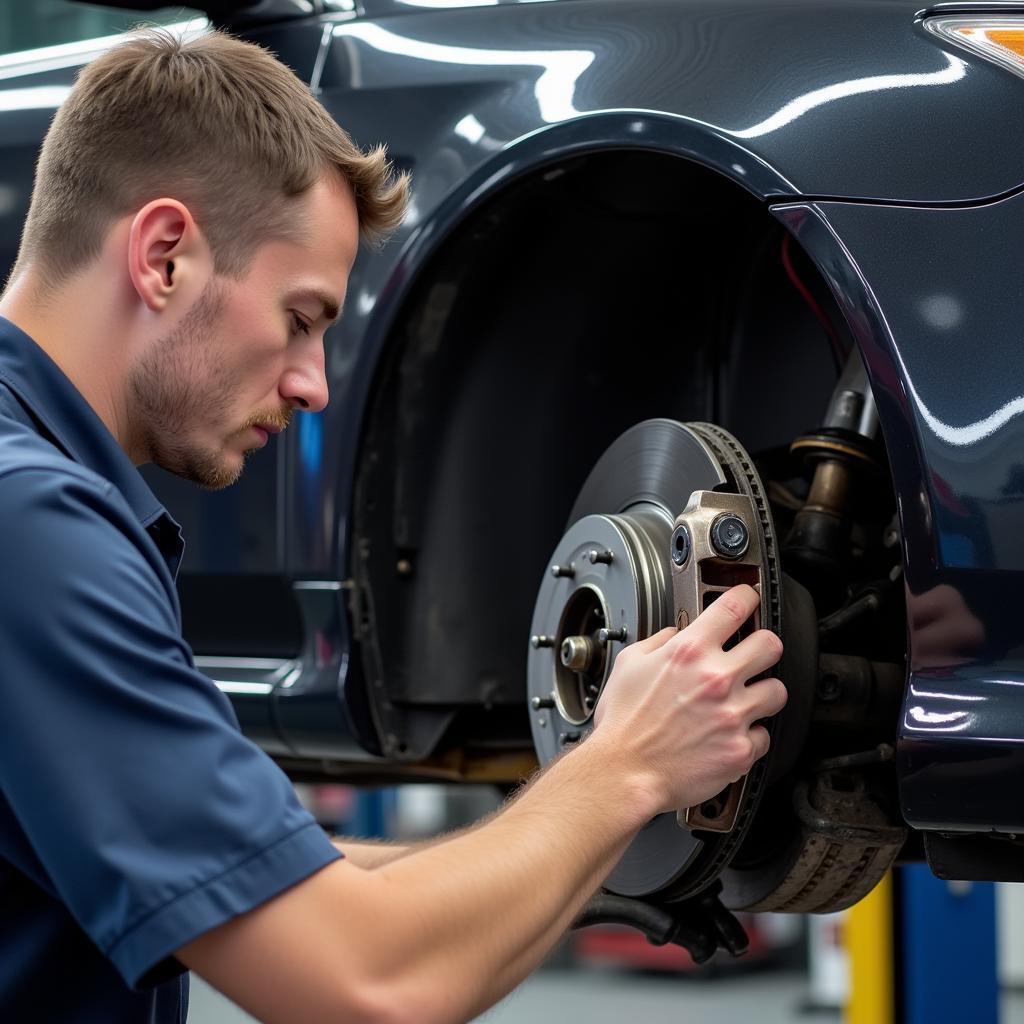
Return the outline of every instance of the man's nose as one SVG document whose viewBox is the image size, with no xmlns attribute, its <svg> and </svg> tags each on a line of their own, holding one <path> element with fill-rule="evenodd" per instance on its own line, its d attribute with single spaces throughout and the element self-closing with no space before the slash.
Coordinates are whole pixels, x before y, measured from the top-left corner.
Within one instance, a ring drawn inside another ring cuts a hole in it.
<svg viewBox="0 0 1024 1024">
<path fill-rule="evenodd" d="M 319 412 L 325 408 L 329 399 L 329 392 L 326 379 L 323 355 L 321 351 L 316 357 L 301 364 L 289 368 L 281 379 L 280 393 L 292 408 L 308 412 Z"/>
</svg>

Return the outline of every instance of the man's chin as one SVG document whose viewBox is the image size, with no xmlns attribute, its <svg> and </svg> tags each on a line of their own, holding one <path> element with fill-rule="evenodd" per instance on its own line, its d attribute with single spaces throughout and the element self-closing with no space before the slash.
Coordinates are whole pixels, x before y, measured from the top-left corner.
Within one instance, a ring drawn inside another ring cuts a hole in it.
<svg viewBox="0 0 1024 1024">
<path fill-rule="evenodd" d="M 230 457 L 222 453 L 215 455 L 207 453 L 191 453 L 188 457 L 164 462 L 155 460 L 161 468 L 208 491 L 220 491 L 237 482 L 241 475 L 249 451 L 240 456 Z"/>
</svg>

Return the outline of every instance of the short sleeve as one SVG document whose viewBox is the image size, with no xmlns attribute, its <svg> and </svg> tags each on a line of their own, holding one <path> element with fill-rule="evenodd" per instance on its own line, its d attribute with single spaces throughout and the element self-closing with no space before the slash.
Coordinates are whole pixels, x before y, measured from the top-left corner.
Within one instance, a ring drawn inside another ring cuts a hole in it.
<svg viewBox="0 0 1024 1024">
<path fill-rule="evenodd" d="M 19 469 L 0 478 L 0 521 L 4 526 L 0 612 L 0 671 L 3 705 L 0 714 L 0 782 L 34 870 L 63 901 L 80 926 L 132 986 L 146 985 L 166 971 L 168 957 L 189 940 L 278 894 L 338 857 L 337 851 L 297 799 L 285 775 L 239 729 L 230 703 L 196 667 L 180 634 L 170 577 L 157 551 L 114 487 L 75 468 L 67 471 Z"/>
</svg>

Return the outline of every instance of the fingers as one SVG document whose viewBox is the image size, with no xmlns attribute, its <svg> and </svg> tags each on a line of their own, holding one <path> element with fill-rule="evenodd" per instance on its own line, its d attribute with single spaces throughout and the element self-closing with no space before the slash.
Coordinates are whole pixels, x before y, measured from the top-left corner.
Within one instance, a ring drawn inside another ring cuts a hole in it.
<svg viewBox="0 0 1024 1024">
<path fill-rule="evenodd" d="M 749 734 L 753 749 L 753 762 L 755 762 L 767 754 L 770 746 L 770 738 L 768 732 L 763 726 L 757 725 L 751 727 Z"/>
<path fill-rule="evenodd" d="M 705 610 L 684 630 L 679 633 L 703 643 L 714 643 L 719 649 L 738 631 L 760 605 L 760 596 L 751 586 L 742 584 L 725 592 Z"/>
<path fill-rule="evenodd" d="M 765 628 L 750 635 L 725 654 L 734 669 L 745 681 L 774 667 L 780 660 L 783 650 L 782 642 L 776 634 Z"/>
<path fill-rule="evenodd" d="M 637 641 L 629 645 L 629 648 L 635 649 L 644 654 L 649 654 L 663 646 L 678 633 L 675 627 L 667 627 L 652 635 Z"/>
<path fill-rule="evenodd" d="M 784 684 L 778 678 L 770 678 L 757 681 L 746 687 L 744 694 L 745 717 L 749 722 L 764 718 L 768 718 L 780 712 L 787 702 L 788 695 Z"/>
</svg>

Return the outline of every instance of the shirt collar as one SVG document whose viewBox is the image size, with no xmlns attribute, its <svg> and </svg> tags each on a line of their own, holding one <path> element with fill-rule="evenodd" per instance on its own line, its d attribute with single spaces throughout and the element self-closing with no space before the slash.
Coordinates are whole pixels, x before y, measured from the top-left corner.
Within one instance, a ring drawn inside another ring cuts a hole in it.
<svg viewBox="0 0 1024 1024">
<path fill-rule="evenodd" d="M 66 455 L 110 481 L 122 494 L 143 527 L 153 534 L 165 556 L 176 565 L 180 560 L 180 552 L 172 559 L 173 547 L 181 547 L 180 527 L 168 514 L 103 422 L 73 384 L 47 353 L 24 332 L 5 318 L 0 317 L 0 382 L 7 386 L 52 435 L 51 439 Z"/>
</svg>

